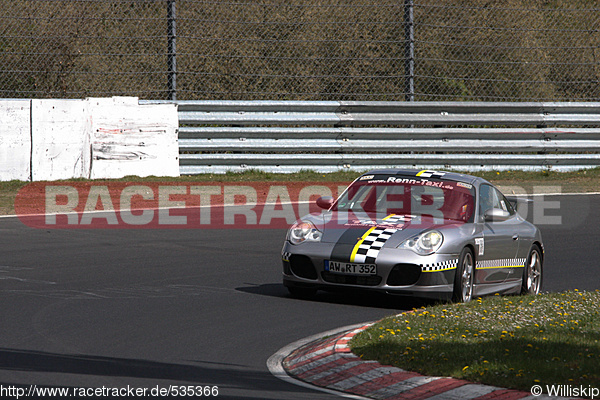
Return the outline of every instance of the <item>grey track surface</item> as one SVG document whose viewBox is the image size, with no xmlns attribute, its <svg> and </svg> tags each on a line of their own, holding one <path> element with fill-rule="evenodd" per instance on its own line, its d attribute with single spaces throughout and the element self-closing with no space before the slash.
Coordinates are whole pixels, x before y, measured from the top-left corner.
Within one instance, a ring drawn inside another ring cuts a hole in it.
<svg viewBox="0 0 600 400">
<path fill-rule="evenodd" d="M 342 326 L 374 320 L 419 305 L 417 301 L 383 296 L 320 293 L 313 301 L 291 299 L 281 284 L 280 248 L 286 232 L 279 230 L 40 230 L 25 227 L 17 218 L 1 218 L 0 223 L 0 303 L 2 307 L 0 325 L 0 384 L 103 387 L 149 387 L 175 385 L 218 385 L 221 399 L 332 399 L 337 397 L 281 381 L 269 373 L 265 361 L 277 350 L 299 339 Z M 560 210 L 547 210 L 545 214 L 562 215 L 562 225 L 540 225 L 546 246 L 544 291 L 556 291 L 569 289 L 594 290 L 600 287 L 600 279 L 596 272 L 600 256 L 595 242 L 600 230 L 600 195 L 549 197 L 545 200 L 560 201 Z"/>
</svg>

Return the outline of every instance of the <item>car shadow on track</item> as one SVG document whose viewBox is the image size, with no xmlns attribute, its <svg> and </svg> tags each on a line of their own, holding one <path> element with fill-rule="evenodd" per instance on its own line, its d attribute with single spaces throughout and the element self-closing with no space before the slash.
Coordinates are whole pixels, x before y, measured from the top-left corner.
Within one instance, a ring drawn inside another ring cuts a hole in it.
<svg viewBox="0 0 600 400">
<path fill-rule="evenodd" d="M 274 283 L 264 284 L 255 284 L 247 283 L 248 286 L 238 287 L 236 290 L 247 293 L 282 298 L 287 298 L 291 300 L 317 302 L 358 306 L 386 309 L 401 310 L 405 311 L 432 305 L 440 302 L 437 300 L 432 300 L 403 296 L 398 296 L 390 295 L 369 291 L 347 291 L 331 292 L 319 291 L 313 296 L 302 298 L 296 298 L 290 295 L 287 289 L 281 284 Z"/>
</svg>

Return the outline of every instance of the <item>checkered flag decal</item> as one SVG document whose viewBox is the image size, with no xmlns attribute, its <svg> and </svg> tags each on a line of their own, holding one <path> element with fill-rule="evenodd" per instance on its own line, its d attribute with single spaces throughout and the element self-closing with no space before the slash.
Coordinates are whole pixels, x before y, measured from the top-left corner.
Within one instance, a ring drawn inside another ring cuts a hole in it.
<svg viewBox="0 0 600 400">
<path fill-rule="evenodd" d="M 391 215 L 386 217 L 382 219 L 382 224 L 386 224 L 395 225 L 401 223 L 405 223 L 405 216 L 403 215 L 395 215 Z"/>
<path fill-rule="evenodd" d="M 486 260 L 482 260 L 477 262 L 476 267 L 477 269 L 500 268 L 514 268 L 523 267 L 527 259 L 508 259 Z"/>
<path fill-rule="evenodd" d="M 375 263 L 377 255 L 385 243 L 397 230 L 392 228 L 374 228 L 358 247 L 356 253 L 352 262 L 372 264 Z"/>
<path fill-rule="evenodd" d="M 437 272 L 447 270 L 454 269 L 457 267 L 458 263 L 458 259 L 453 259 L 455 260 L 451 260 L 443 261 L 438 263 L 421 265 L 422 271 L 425 272 Z"/>
<path fill-rule="evenodd" d="M 424 170 L 417 173 L 417 177 L 418 176 L 426 178 L 432 178 L 430 177 L 436 178 L 440 178 L 444 176 L 445 174 L 445 172 L 440 172 L 428 170 Z"/>
</svg>

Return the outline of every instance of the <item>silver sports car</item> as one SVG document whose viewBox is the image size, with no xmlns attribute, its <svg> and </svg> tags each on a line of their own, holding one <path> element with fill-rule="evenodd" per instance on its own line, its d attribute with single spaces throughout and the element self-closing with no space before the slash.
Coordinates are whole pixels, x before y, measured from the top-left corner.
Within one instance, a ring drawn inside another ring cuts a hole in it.
<svg viewBox="0 0 600 400">
<path fill-rule="evenodd" d="M 496 293 L 538 293 L 542 283 L 544 249 L 540 232 L 536 227 L 522 218 L 515 210 L 516 199 L 508 199 L 487 180 L 467 175 L 447 172 L 390 169 L 371 171 L 359 177 L 336 199 L 321 196 L 316 203 L 325 210 L 320 214 L 310 214 L 295 223 L 289 230 L 282 250 L 283 282 L 292 295 L 304 297 L 314 294 L 318 290 L 332 290 L 346 288 L 367 289 L 419 297 L 450 299 L 460 302 L 469 302 L 473 297 Z"/>
</svg>

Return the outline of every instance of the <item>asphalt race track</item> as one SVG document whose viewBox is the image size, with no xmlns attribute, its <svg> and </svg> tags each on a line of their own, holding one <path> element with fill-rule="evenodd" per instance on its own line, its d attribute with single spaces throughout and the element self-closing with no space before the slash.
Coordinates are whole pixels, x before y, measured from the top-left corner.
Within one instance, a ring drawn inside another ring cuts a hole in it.
<svg viewBox="0 0 600 400">
<path fill-rule="evenodd" d="M 0 323 L 0 385 L 42 385 L 66 387 L 114 387 L 165 388 L 171 385 L 218 386 L 220 399 L 331 399 L 336 397 L 284 382 L 272 376 L 266 366 L 267 359 L 280 348 L 299 339 L 342 326 L 373 320 L 418 305 L 414 300 L 371 295 L 319 294 L 314 301 L 292 300 L 280 282 L 280 251 L 285 232 L 281 230 L 46 230 L 27 228 L 16 218 L 1 218 L 0 223 L 1 244 L 0 279 L 1 318 Z M 568 196 L 545 197 L 560 204 L 560 209 L 546 209 L 544 215 L 562 218 L 561 223 L 540 224 L 546 247 L 544 291 L 557 291 L 569 289 L 594 290 L 600 287 L 598 268 L 600 261 L 597 239 L 600 232 L 600 195 Z"/>
</svg>

